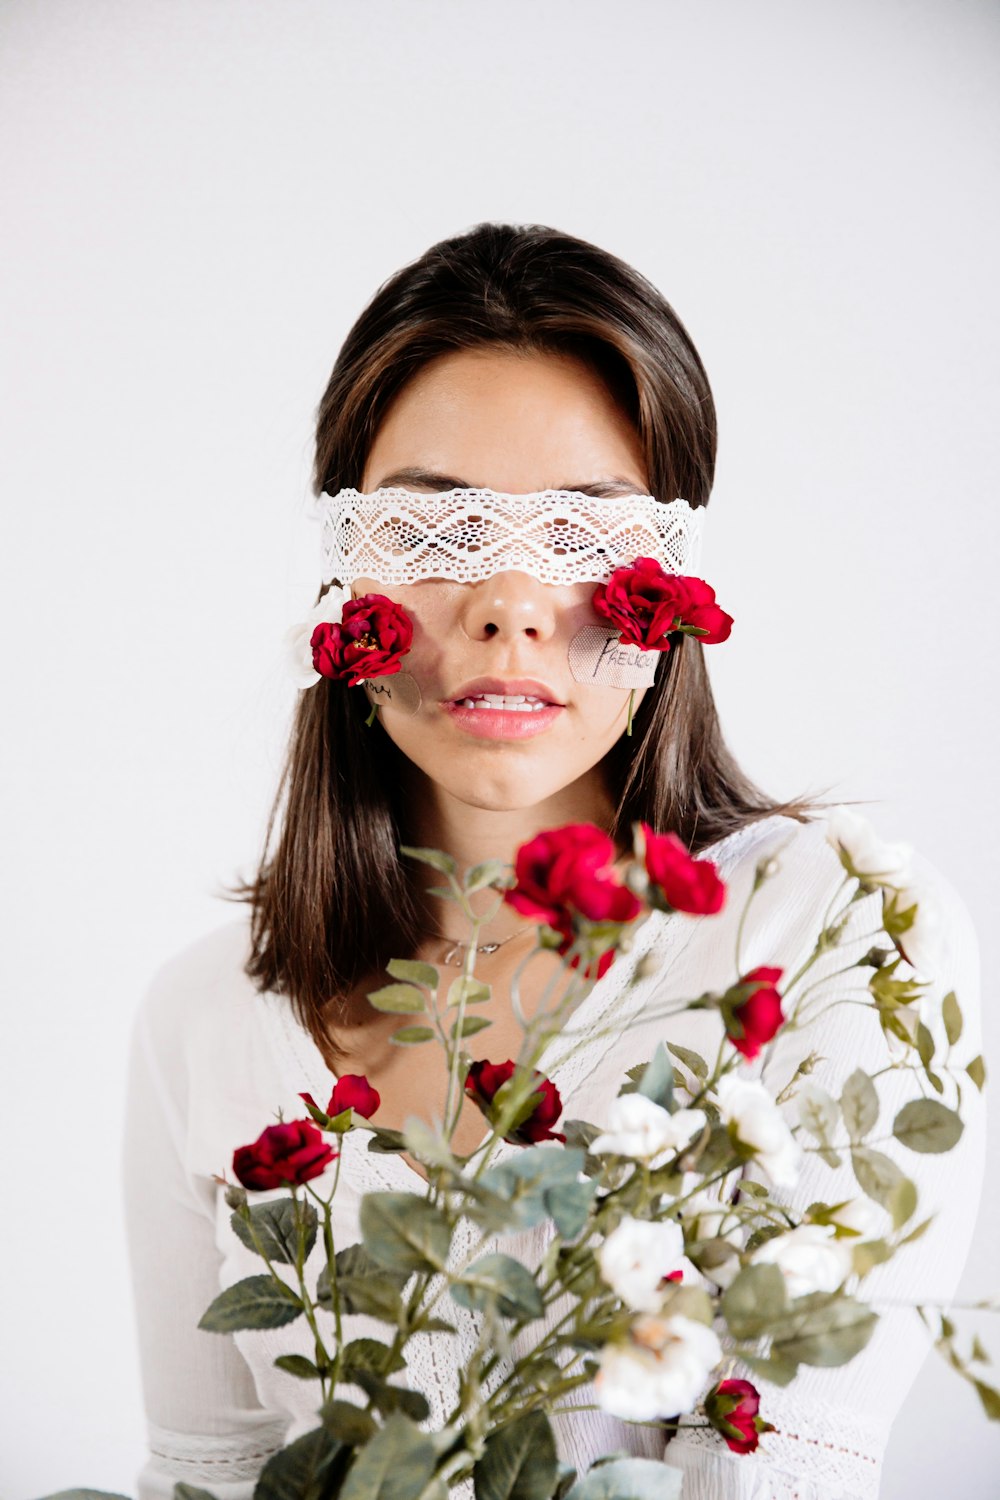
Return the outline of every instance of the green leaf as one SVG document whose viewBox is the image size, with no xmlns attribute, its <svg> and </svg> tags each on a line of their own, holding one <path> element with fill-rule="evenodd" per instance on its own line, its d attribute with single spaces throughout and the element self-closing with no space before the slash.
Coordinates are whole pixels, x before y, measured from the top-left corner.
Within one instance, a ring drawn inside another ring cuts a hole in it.
<svg viewBox="0 0 1000 1500">
<path fill-rule="evenodd" d="M 954 1046 L 960 1038 L 963 1030 L 963 1018 L 960 1006 L 954 991 L 949 991 L 942 1000 L 942 1017 L 949 1046 Z"/>
<path fill-rule="evenodd" d="M 505 1317 L 522 1320 L 541 1317 L 544 1307 L 540 1291 L 531 1272 L 520 1262 L 506 1255 L 497 1253 L 484 1256 L 472 1263 L 450 1287 L 451 1296 L 460 1307 L 480 1311 L 496 1308 Z"/>
<path fill-rule="evenodd" d="M 491 999 L 491 986 L 475 978 L 462 975 L 455 979 L 449 987 L 447 994 L 447 1007 L 455 1007 L 464 1001 L 466 1005 L 483 1003 Z"/>
<path fill-rule="evenodd" d="M 544 1203 L 561 1237 L 565 1240 L 572 1240 L 580 1233 L 586 1223 L 598 1185 L 593 1180 L 581 1181 L 559 1181 L 544 1191 Z"/>
<path fill-rule="evenodd" d="M 217 1500 L 211 1492 L 181 1481 L 174 1484 L 173 1500 Z M 71 1491 L 64 1494 L 79 1496 L 96 1497 L 101 1492 L 85 1491 Z M 119 1497 L 107 1497 L 107 1500 L 119 1500 Z M 58 1497 L 51 1497 L 51 1500 L 58 1500 Z"/>
<path fill-rule="evenodd" d="M 708 1064 L 696 1051 L 674 1044 L 667 1043 L 667 1050 L 692 1072 L 697 1079 L 704 1080 L 708 1078 Z"/>
<path fill-rule="evenodd" d="M 835 1130 L 840 1118 L 840 1107 L 835 1099 L 825 1090 L 808 1079 L 798 1092 L 797 1099 L 799 1121 L 806 1130 L 823 1144 L 827 1143 Z"/>
<path fill-rule="evenodd" d="M 361 1243 L 347 1247 L 336 1254 L 334 1263 L 337 1275 L 337 1286 L 344 1311 L 350 1314 L 361 1313 L 376 1317 L 392 1324 L 398 1324 L 402 1314 L 401 1292 L 409 1277 L 409 1272 L 390 1272 L 372 1258 Z M 321 1306 L 333 1310 L 328 1268 L 324 1266 L 317 1279 L 316 1298 Z"/>
<path fill-rule="evenodd" d="M 359 1370 L 355 1373 L 354 1382 L 368 1395 L 376 1409 L 383 1415 L 387 1416 L 392 1413 L 399 1413 L 415 1422 L 425 1421 L 429 1415 L 429 1404 L 421 1392 L 402 1386 L 394 1386 L 371 1372 Z"/>
<path fill-rule="evenodd" d="M 393 1270 L 443 1270 L 451 1242 L 451 1230 L 442 1212 L 421 1195 L 402 1192 L 370 1192 L 361 1197 L 360 1224 L 364 1245 L 374 1259 Z"/>
<path fill-rule="evenodd" d="M 797 1299 L 791 1306 L 785 1324 L 791 1326 L 793 1332 L 773 1339 L 772 1352 L 780 1357 L 817 1367 L 835 1367 L 846 1363 L 865 1347 L 875 1327 L 877 1316 L 871 1309 L 849 1297 L 833 1294 L 820 1293 Z"/>
<path fill-rule="evenodd" d="M 445 1166 L 457 1170 L 456 1160 L 442 1132 L 417 1116 L 411 1116 L 405 1121 L 404 1138 L 410 1154 L 426 1165 Z"/>
<path fill-rule="evenodd" d="M 480 863 L 471 868 L 465 876 L 464 885 L 465 892 L 469 894 L 485 888 L 493 884 L 503 876 L 506 868 L 503 862 L 494 859 Z"/>
<path fill-rule="evenodd" d="M 371 1133 L 367 1147 L 369 1151 L 381 1154 L 389 1154 L 401 1152 L 406 1150 L 406 1143 L 402 1132 L 382 1127 L 369 1127 Z"/>
<path fill-rule="evenodd" d="M 405 959 L 393 959 L 385 966 L 391 977 L 397 980 L 408 981 L 435 991 L 440 979 L 438 968 L 422 961 Z"/>
<path fill-rule="evenodd" d="M 871 1078 L 859 1067 L 849 1077 L 844 1084 L 840 1102 L 845 1125 L 852 1142 L 857 1143 L 863 1140 L 877 1122 L 879 1111 L 878 1095 Z"/>
<path fill-rule="evenodd" d="M 431 848 L 408 846 L 400 846 L 400 853 L 429 866 L 447 875 L 455 875 L 457 868 L 457 863 L 452 856 L 442 851 Z"/>
<path fill-rule="evenodd" d="M 423 992 L 411 984 L 403 983 L 394 983 L 382 987 L 369 993 L 367 997 L 371 1004 L 380 1011 L 399 1014 L 418 1013 L 425 1012 L 426 1002 Z"/>
<path fill-rule="evenodd" d="M 669 1110 L 673 1098 L 674 1074 L 663 1042 L 656 1047 L 652 1058 L 642 1075 L 638 1085 L 638 1093 L 648 1098 L 665 1109 Z"/>
<path fill-rule="evenodd" d="M 284 1354 L 276 1357 L 273 1362 L 275 1367 L 279 1368 L 301 1379 L 318 1379 L 322 1376 L 319 1368 L 310 1360 L 304 1356 L 297 1354 Z"/>
<path fill-rule="evenodd" d="M 257 1275 L 242 1280 L 229 1287 L 216 1297 L 196 1326 L 209 1331 L 226 1332 L 248 1329 L 277 1328 L 295 1320 L 303 1310 L 303 1302 L 291 1288 L 278 1283 L 269 1275 Z"/>
<path fill-rule="evenodd" d="M 121 1495 L 116 1492 L 108 1492 L 85 1488 L 77 1488 L 63 1491 L 44 1497 L 44 1500 L 129 1500 L 129 1497 Z M 204 1496 L 206 1500 L 216 1500 L 206 1491 L 192 1489 L 190 1495 L 200 1497 Z M 175 1497 L 180 1490 L 186 1490 L 190 1488 L 180 1483 L 175 1486 Z"/>
<path fill-rule="evenodd" d="M 270 1260 L 295 1265 L 297 1254 L 297 1232 L 295 1224 L 296 1207 L 293 1199 L 289 1197 L 256 1204 L 249 1208 L 250 1218 L 265 1253 Z M 318 1215 L 313 1205 L 306 1200 L 301 1200 L 298 1212 L 306 1227 L 305 1244 L 305 1256 L 311 1252 L 316 1239 Z M 233 1230 L 244 1245 L 257 1253 L 249 1226 L 238 1212 L 233 1212 L 230 1220 Z"/>
<path fill-rule="evenodd" d="M 741 1351 L 740 1360 L 754 1371 L 773 1383 L 783 1387 L 791 1383 L 798 1371 L 798 1364 L 793 1360 L 772 1356 L 765 1357 L 753 1355 Z"/>
<path fill-rule="evenodd" d="M 869 1147 L 856 1147 L 851 1154 L 852 1167 L 860 1187 L 869 1198 L 891 1211 L 891 1204 L 894 1200 L 893 1195 L 900 1191 L 900 1185 L 905 1179 L 905 1175 L 896 1163 L 883 1153 Z"/>
<path fill-rule="evenodd" d="M 351 1402 L 340 1398 L 327 1401 L 319 1411 L 323 1426 L 341 1442 L 351 1447 L 360 1447 L 371 1439 L 378 1429 L 371 1414 Z"/>
<path fill-rule="evenodd" d="M 570 1490 L 566 1500 L 681 1500 L 683 1472 L 656 1460 L 640 1458 L 617 1458 L 594 1467 Z"/>
<path fill-rule="evenodd" d="M 486 1439 L 485 1448 L 473 1471 L 475 1500 L 550 1500 L 557 1478 L 557 1459 L 555 1441 L 548 1419 L 540 1410 L 519 1417 L 499 1428 Z"/>
<path fill-rule="evenodd" d="M 892 1217 L 894 1229 L 898 1230 L 911 1219 L 916 1210 L 918 1201 L 918 1195 L 916 1186 L 911 1179 L 904 1177 L 896 1189 L 890 1196 L 890 1200 L 887 1206 Z"/>
<path fill-rule="evenodd" d="M 876 1266 L 888 1261 L 894 1253 L 894 1247 L 882 1238 L 851 1244 L 853 1271 L 858 1277 L 864 1277 Z"/>
<path fill-rule="evenodd" d="M 318 1426 L 272 1456 L 263 1467 L 253 1489 L 253 1500 L 291 1500 L 295 1497 L 338 1493 L 337 1482 L 346 1470 L 353 1452 L 340 1443 L 323 1426 Z"/>
<path fill-rule="evenodd" d="M 483 1172 L 477 1186 L 497 1199 L 503 1200 L 503 1218 L 495 1224 L 494 1205 L 487 1201 L 482 1212 L 471 1206 L 466 1212 L 477 1222 L 487 1221 L 502 1232 L 512 1232 L 518 1228 L 533 1227 L 551 1215 L 545 1196 L 558 1185 L 576 1181 L 583 1168 L 585 1152 L 578 1148 L 555 1149 L 550 1146 L 533 1146 L 520 1151 L 517 1156 L 496 1164 Z"/>
<path fill-rule="evenodd" d="M 383 1426 L 357 1455 L 339 1494 L 339 1500 L 417 1500 L 431 1479 L 436 1463 L 436 1451 L 431 1436 L 420 1431 L 406 1416 L 394 1411 L 386 1419 Z"/>
<path fill-rule="evenodd" d="M 986 1383 L 979 1379 L 973 1379 L 973 1383 L 987 1417 L 994 1421 L 1000 1421 L 1000 1392 Z"/>
<path fill-rule="evenodd" d="M 373 1338 L 358 1338 L 345 1345 L 341 1357 L 341 1379 L 348 1383 L 359 1370 L 385 1377 L 405 1367 L 405 1359 L 399 1351 L 394 1352 L 391 1346 Z"/>
<path fill-rule="evenodd" d="M 900 1246 L 913 1243 L 920 1239 L 926 1232 L 935 1219 L 936 1215 L 932 1214 L 920 1223 L 898 1242 Z"/>
<path fill-rule="evenodd" d="M 416 1045 L 427 1041 L 434 1040 L 436 1033 L 432 1027 L 423 1025 L 401 1027 L 391 1034 L 389 1039 L 391 1043 L 398 1045 Z"/>
<path fill-rule="evenodd" d="M 983 1056 L 978 1054 L 967 1066 L 964 1070 L 977 1088 L 981 1092 L 984 1086 L 986 1074 Z"/>
<path fill-rule="evenodd" d="M 949 1151 L 956 1145 L 962 1134 L 964 1126 L 959 1114 L 935 1100 L 923 1099 L 910 1101 L 897 1113 L 893 1126 L 893 1136 L 914 1152 L 935 1154 Z"/>
<path fill-rule="evenodd" d="M 760 1264 L 743 1267 L 722 1295 L 720 1310 L 735 1339 L 751 1339 L 761 1336 L 784 1311 L 787 1304 L 787 1294 L 784 1278 L 777 1265 Z"/>
<path fill-rule="evenodd" d="M 458 1040 L 474 1035 L 478 1032 L 489 1027 L 493 1024 L 489 1018 L 482 1016 L 463 1016 L 460 1021 L 455 1021 L 450 1030 L 451 1040 Z"/>
</svg>

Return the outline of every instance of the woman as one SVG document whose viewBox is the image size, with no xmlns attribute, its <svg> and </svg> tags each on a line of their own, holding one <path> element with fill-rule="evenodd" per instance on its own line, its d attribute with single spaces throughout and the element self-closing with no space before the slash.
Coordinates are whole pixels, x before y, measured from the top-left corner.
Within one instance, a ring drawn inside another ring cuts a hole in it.
<svg viewBox="0 0 1000 1500">
<path fill-rule="evenodd" d="M 516 848 L 547 827 L 588 822 L 608 831 L 623 858 L 638 819 L 713 861 L 729 892 L 724 912 L 707 919 L 657 912 L 599 980 L 543 1061 L 569 1116 L 603 1122 L 628 1068 L 650 1057 L 665 1028 L 647 1016 L 653 994 L 690 997 L 730 982 L 736 923 L 760 859 L 776 853 L 781 871 L 756 897 L 742 962 L 797 968 L 843 875 L 816 802 L 775 802 L 752 785 L 724 746 L 699 640 L 679 637 L 645 687 L 599 672 L 592 654 L 594 584 L 561 562 L 549 576 L 529 552 L 510 567 L 516 529 L 508 525 L 496 570 L 472 558 L 460 532 L 448 544 L 467 571 L 405 580 L 405 560 L 427 546 L 418 519 L 453 503 L 467 528 L 480 488 L 518 500 L 555 490 L 632 513 L 644 495 L 665 506 L 682 496 L 692 521 L 682 540 L 689 574 L 713 477 L 716 420 L 708 380 L 690 338 L 658 292 L 631 268 L 593 246 L 545 228 L 487 224 L 435 246 L 383 285 L 347 337 L 318 412 L 315 493 L 398 491 L 368 536 L 385 566 L 351 577 L 342 541 L 329 554 L 333 583 L 357 598 L 376 591 L 404 608 L 414 632 L 394 694 L 322 678 L 303 690 L 259 875 L 241 891 L 251 915 L 189 948 L 160 971 L 135 1021 L 125 1162 L 129 1232 L 151 1448 L 139 1500 L 170 1496 L 178 1479 L 233 1499 L 249 1495 L 268 1454 L 316 1425 L 317 1388 L 274 1367 L 275 1356 L 309 1346 L 303 1326 L 220 1337 L 195 1326 L 220 1289 L 260 1269 L 233 1233 L 217 1174 L 275 1113 L 301 1118 L 303 1089 L 323 1104 L 336 1076 L 363 1074 L 382 1098 L 374 1123 L 399 1130 L 408 1117 L 440 1118 L 447 1084 L 438 1049 L 393 1046 L 400 1020 L 367 1002 L 394 957 L 460 964 L 467 936 L 425 867 L 400 856 L 401 844 L 446 849 L 463 869 L 488 858 L 512 862 Z M 841 1370 L 806 1370 L 787 1391 L 766 1385 L 763 1412 L 776 1429 L 753 1455 L 737 1456 L 708 1429 L 683 1430 L 665 1449 L 662 1431 L 587 1410 L 553 1419 L 563 1457 L 582 1471 L 600 1454 L 624 1449 L 684 1470 L 684 1500 L 790 1495 L 825 1500 L 876 1495 L 884 1441 L 927 1347 L 915 1315 L 888 1309 L 866 1351 Z M 938 1224 L 868 1284 L 896 1302 L 953 1293 L 971 1234 L 983 1148 L 975 1101 L 959 1151 L 907 1164 Z M 835 1092 L 860 1060 L 871 1074 L 892 1062 L 872 1011 L 836 1006 L 809 1035 L 780 1035 L 749 1071 L 778 1090 L 810 1048 L 818 1057 L 814 1077 Z M 481 932 L 477 972 L 492 988 L 487 1027 L 466 1042 L 473 1058 L 516 1058 L 522 1034 L 511 1007 L 510 981 L 535 932 L 505 904 Z M 367 1153 L 348 1136 L 335 1208 L 337 1245 L 356 1242 L 358 1201 L 365 1191 L 420 1186 L 413 1158 Z M 942 913 L 943 973 L 962 998 L 971 1057 L 976 1033 L 977 950 L 968 915 L 953 889 L 923 861 Z M 474 1330 L 471 1314 L 454 1340 L 415 1339 L 410 1378 L 430 1398 L 435 1426 L 446 1420 Z M 854 1177 L 810 1159 L 788 1202 L 856 1198 Z M 707 1051 L 719 1042 L 718 1013 L 679 1016 L 665 1039 Z M 560 961 L 543 952 L 526 969 L 520 995 L 529 1016 Z M 865 952 L 872 910 L 862 901 L 836 963 Z M 483 1117 L 467 1101 L 453 1139 L 462 1153 L 484 1136 Z M 884 1109 L 910 1095 L 892 1071 L 879 1080 Z M 543 1241 L 527 1230 L 513 1253 L 535 1265 Z"/>
</svg>

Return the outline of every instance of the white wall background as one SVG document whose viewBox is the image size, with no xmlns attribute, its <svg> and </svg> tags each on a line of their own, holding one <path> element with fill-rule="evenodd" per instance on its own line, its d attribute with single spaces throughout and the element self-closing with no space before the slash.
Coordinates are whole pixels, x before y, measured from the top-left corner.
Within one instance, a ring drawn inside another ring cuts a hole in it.
<svg viewBox="0 0 1000 1500">
<path fill-rule="evenodd" d="M 720 409 L 721 457 L 706 539 L 705 567 L 740 628 L 711 665 L 725 728 L 744 765 L 776 794 L 811 789 L 876 800 L 868 812 L 886 837 L 911 839 L 957 884 L 981 932 L 988 1045 L 1000 1078 L 1000 1030 L 990 945 L 998 911 L 996 693 L 998 152 L 1000 13 L 988 0 L 616 0 L 363 0 L 51 0 L 0 5 L 0 295 L 3 317 L 4 850 L 5 1139 L 0 1474 L 2 1500 L 28 1500 L 77 1483 L 129 1493 L 145 1442 L 117 1175 L 128 1021 L 152 970 L 173 951 L 234 914 L 213 893 L 255 857 L 292 707 L 277 643 L 316 587 L 316 532 L 306 520 L 312 415 L 343 335 L 379 282 L 434 241 L 485 219 L 539 221 L 593 240 L 636 264 L 672 300 L 706 360 Z M 998 1444 L 971 1391 L 932 1356 L 893 1435 L 882 1495 L 995 1497 Z M 991 1193 L 962 1290 L 972 1299 L 1000 1289 L 1000 1215 Z M 1000 1355 L 1000 1327 L 966 1316 Z M 1000 1170 L 995 1106 L 992 1174 Z"/>
</svg>

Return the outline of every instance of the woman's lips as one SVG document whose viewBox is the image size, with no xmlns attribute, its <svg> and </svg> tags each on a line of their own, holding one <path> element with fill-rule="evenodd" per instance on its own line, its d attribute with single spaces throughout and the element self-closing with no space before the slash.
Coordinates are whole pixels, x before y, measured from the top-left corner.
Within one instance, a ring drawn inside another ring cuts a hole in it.
<svg viewBox="0 0 1000 1500">
<path fill-rule="evenodd" d="M 450 701 L 442 704 L 444 710 L 459 729 L 475 737 L 501 739 L 518 739 L 532 737 L 549 729 L 559 715 L 565 711 L 563 705 L 552 703 L 543 707 L 526 711 L 494 706 L 469 707 L 460 701 Z"/>
</svg>

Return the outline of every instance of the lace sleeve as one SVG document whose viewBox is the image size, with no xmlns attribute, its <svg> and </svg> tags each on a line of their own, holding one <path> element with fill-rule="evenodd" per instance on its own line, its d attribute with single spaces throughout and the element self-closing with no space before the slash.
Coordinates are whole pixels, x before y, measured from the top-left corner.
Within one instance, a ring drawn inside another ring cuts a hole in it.
<svg viewBox="0 0 1000 1500">
<path fill-rule="evenodd" d="M 126 1228 L 150 1454 L 137 1478 L 137 1500 L 172 1500 L 175 1482 L 208 1489 L 220 1500 L 249 1500 L 265 1460 L 281 1446 L 288 1419 L 261 1408 L 248 1367 L 230 1337 L 198 1329 L 198 1320 L 219 1290 L 217 1253 L 210 1195 L 203 1197 L 183 1165 L 182 1148 L 185 1133 L 183 1024 L 185 987 L 170 978 L 169 968 L 158 975 L 133 1023 L 129 1055 L 122 1171 Z"/>
<path fill-rule="evenodd" d="M 896 1110 L 919 1092 L 915 1074 L 896 1068 L 876 1079 L 879 1096 L 878 1149 L 895 1159 L 919 1189 L 918 1219 L 937 1213 L 929 1232 L 865 1278 L 860 1294 L 880 1315 L 868 1347 L 845 1366 L 834 1369 L 802 1367 L 795 1381 L 784 1390 L 738 1367 L 736 1373 L 754 1380 L 761 1392 L 761 1412 L 778 1430 L 764 1436 L 755 1455 L 736 1456 L 711 1429 L 684 1430 L 666 1447 L 665 1462 L 685 1472 L 683 1500 L 875 1500 L 888 1433 L 930 1347 L 928 1333 L 912 1306 L 922 1300 L 940 1302 L 954 1296 L 972 1237 L 984 1170 L 984 1113 L 981 1099 L 969 1081 L 962 1092 L 963 1138 L 953 1151 L 939 1155 L 917 1155 L 890 1138 Z M 836 1098 L 849 1074 L 859 1066 L 872 1076 L 894 1062 L 873 1010 L 845 1003 L 829 1008 L 805 1031 L 779 1034 L 762 1061 L 761 1076 L 775 1094 L 790 1080 L 801 1058 L 811 1051 L 821 1057 L 811 1077 Z M 952 1061 L 960 1067 L 980 1050 L 978 943 L 969 913 L 955 891 L 926 860 L 918 860 L 918 871 L 935 889 L 942 914 L 943 966 L 929 998 L 936 1003 L 953 987 L 962 1007 L 966 1026 Z M 828 1001 L 855 999 L 864 994 L 865 970 L 835 978 L 832 974 L 866 952 L 880 919 L 881 897 L 876 894 L 857 902 L 844 942 L 817 966 Z M 781 1195 L 799 1214 L 816 1199 L 834 1204 L 861 1194 L 845 1153 L 842 1166 L 833 1170 L 810 1153 L 795 1188 Z M 760 953 L 753 964 L 774 961 Z"/>
</svg>

